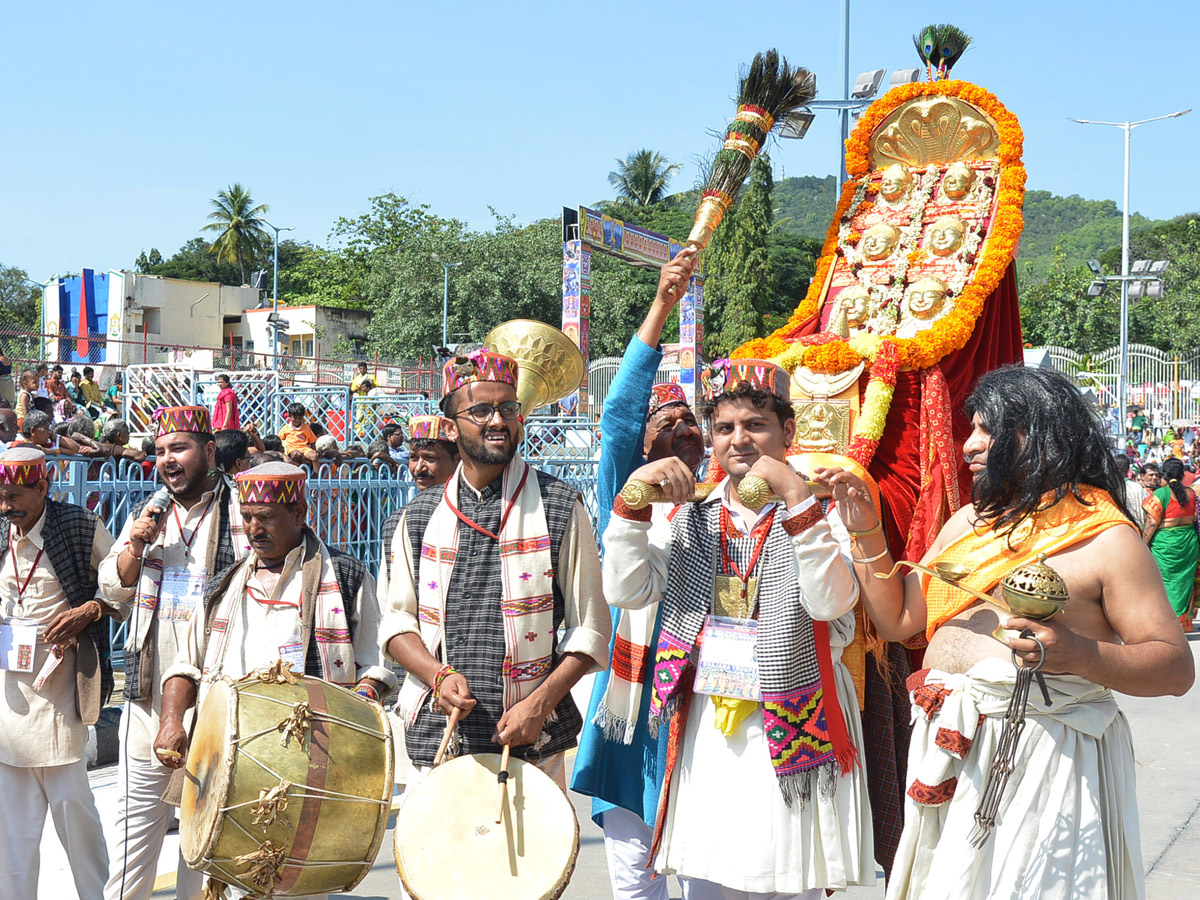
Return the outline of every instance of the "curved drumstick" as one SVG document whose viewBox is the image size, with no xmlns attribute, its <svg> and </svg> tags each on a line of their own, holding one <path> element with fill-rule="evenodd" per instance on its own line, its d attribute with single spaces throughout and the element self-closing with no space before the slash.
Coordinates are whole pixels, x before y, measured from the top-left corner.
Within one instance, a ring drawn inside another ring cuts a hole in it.
<svg viewBox="0 0 1200 900">
<path fill-rule="evenodd" d="M 507 805 L 507 783 L 509 775 L 508 771 L 510 755 L 510 746 L 506 744 L 503 746 L 499 771 L 497 775 L 497 780 L 501 787 L 500 804 L 498 815 L 496 820 L 496 824 L 500 824 L 503 820 L 503 815 Z"/>
<path fill-rule="evenodd" d="M 462 709 L 455 707 L 448 718 L 446 727 L 439 747 L 433 762 L 433 766 L 436 767 L 442 762 L 455 728 L 457 725 L 462 715 Z"/>
<path fill-rule="evenodd" d="M 873 573 L 874 577 L 883 580 L 891 579 L 903 565 L 921 572 L 959 589 L 979 599 L 995 605 L 999 602 L 997 598 L 970 587 L 964 586 L 956 580 L 945 577 L 936 570 L 911 561 L 898 561 L 888 573 Z"/>
</svg>

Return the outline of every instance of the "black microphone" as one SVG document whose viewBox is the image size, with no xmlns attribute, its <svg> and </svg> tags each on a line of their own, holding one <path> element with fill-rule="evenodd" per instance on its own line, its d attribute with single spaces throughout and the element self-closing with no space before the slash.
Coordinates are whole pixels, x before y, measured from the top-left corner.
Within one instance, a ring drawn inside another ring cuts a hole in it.
<svg viewBox="0 0 1200 900">
<path fill-rule="evenodd" d="M 163 516 L 171 503 L 171 495 L 166 487 L 160 487 L 152 496 L 147 505 L 156 507 L 158 511 L 150 514 L 151 519 L 155 522 L 156 525 L 160 523 Z"/>
</svg>

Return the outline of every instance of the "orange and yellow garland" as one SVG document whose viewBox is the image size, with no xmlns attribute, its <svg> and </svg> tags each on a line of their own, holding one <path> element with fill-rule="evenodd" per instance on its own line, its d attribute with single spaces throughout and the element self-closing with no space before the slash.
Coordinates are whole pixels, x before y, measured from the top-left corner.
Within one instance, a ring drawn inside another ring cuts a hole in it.
<svg viewBox="0 0 1200 900">
<path fill-rule="evenodd" d="M 1026 173 L 1021 161 L 1023 134 L 1017 119 L 993 94 L 967 81 L 953 80 L 899 85 L 867 109 L 846 144 L 849 179 L 845 184 L 807 295 L 786 324 L 767 337 L 746 342 L 731 357 L 770 359 L 792 372 L 799 364 L 818 372 L 832 374 L 847 371 L 864 362 L 873 363 L 863 410 L 856 425 L 850 454 L 866 467 L 883 432 L 898 367 L 920 369 L 932 366 L 967 343 L 988 297 L 997 289 L 1013 258 L 1023 225 L 1022 210 Z M 995 122 L 1000 144 L 998 154 L 1001 170 L 991 225 L 970 279 L 955 299 L 954 309 L 928 329 L 906 339 L 862 333 L 847 340 L 823 333 L 796 339 L 790 336 L 819 312 L 829 273 L 837 258 L 839 229 L 849 210 L 861 179 L 870 175 L 871 136 L 900 105 L 923 96 L 954 96 L 984 111 Z"/>
</svg>

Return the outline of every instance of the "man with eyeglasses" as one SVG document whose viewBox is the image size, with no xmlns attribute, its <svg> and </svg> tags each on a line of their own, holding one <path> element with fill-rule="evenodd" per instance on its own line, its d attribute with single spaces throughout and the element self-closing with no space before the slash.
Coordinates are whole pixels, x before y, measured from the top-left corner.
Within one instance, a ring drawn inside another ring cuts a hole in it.
<svg viewBox="0 0 1200 900">
<path fill-rule="evenodd" d="M 565 751 L 575 746 L 583 719 L 568 692 L 583 675 L 607 666 L 611 626 L 601 589 L 601 574 L 593 529 L 577 492 L 558 479 L 529 467 L 517 452 L 522 417 L 516 394 L 518 374 L 515 360 L 486 350 L 453 359 L 445 366 L 442 406 L 462 461 L 458 473 L 444 485 L 426 489 L 407 506 L 389 549 L 393 561 L 381 638 L 385 653 L 407 671 L 399 699 L 408 755 L 419 770 L 431 766 L 449 715 L 457 710 L 460 753 L 498 752 L 506 744 L 514 756 L 535 762 L 565 790 Z"/>
</svg>

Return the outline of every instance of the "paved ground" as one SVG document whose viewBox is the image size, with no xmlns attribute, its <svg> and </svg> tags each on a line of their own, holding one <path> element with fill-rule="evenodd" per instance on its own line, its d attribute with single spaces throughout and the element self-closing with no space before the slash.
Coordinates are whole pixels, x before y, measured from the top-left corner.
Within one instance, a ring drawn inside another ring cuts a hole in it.
<svg viewBox="0 0 1200 900">
<path fill-rule="evenodd" d="M 1132 726 L 1137 760 L 1140 816 L 1148 900 L 1194 900 L 1200 892 L 1200 688 L 1183 698 L 1120 698 Z M 592 824 L 586 799 L 572 795 L 581 828 L 581 848 L 576 873 L 564 896 L 565 900 L 596 900 L 609 896 L 606 862 L 601 832 Z M 43 876 L 38 900 L 77 900 L 70 877 L 67 860 L 48 821 L 43 844 Z M 375 900 L 399 897 L 398 880 L 392 859 L 390 829 L 372 873 L 347 897 Z M 112 822 L 116 797 L 116 768 L 112 766 L 93 771 L 91 777 L 103 821 Z M 161 888 L 154 898 L 173 898 L 173 876 L 178 840 L 172 836 L 160 862 Z M 847 896 L 861 900 L 883 898 L 882 880 L 877 888 L 851 890 Z M 1191 644 L 1200 669 L 1200 635 Z M 678 886 L 671 881 L 672 897 L 679 897 Z"/>
</svg>

